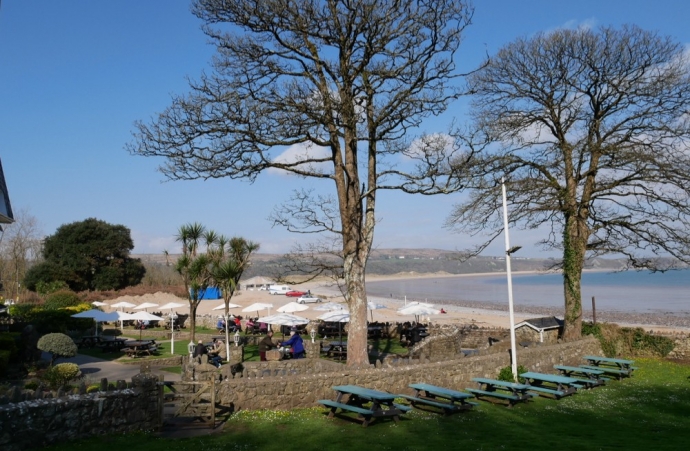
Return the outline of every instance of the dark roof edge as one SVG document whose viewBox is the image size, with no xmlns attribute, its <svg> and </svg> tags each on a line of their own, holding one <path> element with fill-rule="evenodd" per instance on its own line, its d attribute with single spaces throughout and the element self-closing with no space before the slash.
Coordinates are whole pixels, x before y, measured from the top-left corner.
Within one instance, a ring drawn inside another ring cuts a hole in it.
<svg viewBox="0 0 690 451">
<path fill-rule="evenodd" d="M 1 159 L 0 160 L 0 191 L 3 197 L 2 201 L 3 201 L 5 206 L 6 212 L 0 211 L 0 222 L 7 223 L 14 222 L 14 218 L 8 191 L 3 171 Z"/>
</svg>

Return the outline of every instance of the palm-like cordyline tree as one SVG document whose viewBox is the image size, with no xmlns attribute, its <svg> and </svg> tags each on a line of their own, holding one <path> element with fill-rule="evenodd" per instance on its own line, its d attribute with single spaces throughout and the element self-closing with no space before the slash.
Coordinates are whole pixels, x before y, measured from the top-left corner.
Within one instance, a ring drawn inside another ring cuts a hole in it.
<svg viewBox="0 0 690 451">
<path fill-rule="evenodd" d="M 213 283 L 221 289 L 223 296 L 225 306 L 224 313 L 226 319 L 225 334 L 225 342 L 227 355 L 230 355 L 228 319 L 229 311 L 229 303 L 238 285 L 243 273 L 248 266 L 251 254 L 259 249 L 259 244 L 248 241 L 243 238 L 235 237 L 229 240 L 222 236 L 218 239 L 216 258 L 213 263 L 211 271 Z"/>
</svg>

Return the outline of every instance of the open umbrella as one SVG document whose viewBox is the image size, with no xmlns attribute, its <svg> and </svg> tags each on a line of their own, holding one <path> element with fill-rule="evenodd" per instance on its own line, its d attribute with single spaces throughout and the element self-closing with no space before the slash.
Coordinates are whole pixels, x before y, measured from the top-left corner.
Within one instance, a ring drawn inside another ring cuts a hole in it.
<svg viewBox="0 0 690 451">
<path fill-rule="evenodd" d="M 370 310 L 371 316 L 371 320 L 373 323 L 373 310 L 382 309 L 386 309 L 387 307 L 386 305 L 380 304 L 372 301 L 368 301 L 367 304 L 367 309 Z"/>
<path fill-rule="evenodd" d="M 156 315 L 154 315 L 145 311 L 140 311 L 130 315 L 130 319 L 146 321 L 159 321 L 164 320 L 164 318 Z M 142 330 L 140 327 L 140 339 L 141 341 L 142 334 Z"/>
<path fill-rule="evenodd" d="M 340 310 L 333 310 L 335 311 L 330 311 L 319 316 L 318 319 L 321 319 L 327 322 L 337 322 L 339 327 L 339 341 L 342 342 L 342 324 L 350 321 L 350 315 L 348 311 Z"/>
<path fill-rule="evenodd" d="M 344 310 L 348 311 L 348 307 L 346 304 L 340 303 L 330 302 L 326 302 L 328 303 L 323 303 L 314 307 L 313 310 L 318 311 L 325 311 Z"/>
<path fill-rule="evenodd" d="M 255 303 L 246 307 L 241 311 L 244 312 L 251 312 L 256 311 L 257 315 L 258 316 L 260 316 L 258 312 L 264 310 L 268 309 L 270 315 L 270 309 L 273 308 L 273 304 L 265 303 Z"/>
<path fill-rule="evenodd" d="M 409 304 L 405 307 L 398 310 L 398 314 L 405 315 L 415 315 L 415 321 L 419 323 L 419 316 L 426 315 L 435 315 L 440 314 L 440 310 L 434 308 L 429 304 L 418 303 L 414 304 Z"/>
<path fill-rule="evenodd" d="M 71 317 L 78 318 L 89 318 L 93 319 L 96 323 L 108 321 L 116 321 L 118 318 L 114 312 L 110 313 L 106 313 L 100 310 L 96 309 L 90 309 L 92 310 L 85 311 L 71 315 Z M 95 335 L 98 336 L 98 324 L 96 324 L 96 331 Z"/>
<path fill-rule="evenodd" d="M 261 317 L 259 321 L 266 323 L 266 324 L 291 326 L 304 325 L 309 323 L 309 319 L 288 313 L 280 313 L 263 317 Z"/>
<path fill-rule="evenodd" d="M 241 307 L 240 305 L 229 303 L 228 305 L 228 309 L 232 309 Z M 222 304 L 218 306 L 213 308 L 212 310 L 224 310 L 225 308 L 225 304 Z"/>
<path fill-rule="evenodd" d="M 145 302 L 133 308 L 135 310 L 142 310 L 142 309 L 147 311 L 148 308 L 158 307 L 160 305 L 158 304 L 149 302 Z"/>
<path fill-rule="evenodd" d="M 307 305 L 301 304 L 298 303 L 293 301 L 286 304 L 277 309 L 277 312 L 282 313 L 292 313 L 306 310 L 309 308 Z"/>
<path fill-rule="evenodd" d="M 100 310 L 93 309 L 87 311 L 81 312 L 70 316 L 77 318 L 93 318 L 97 322 L 101 322 L 120 321 L 127 320 L 131 319 L 131 315 L 125 312 L 117 311 L 106 313 Z"/>
<path fill-rule="evenodd" d="M 129 308 L 136 307 L 136 304 L 131 303 L 126 301 L 122 301 L 115 304 L 112 304 L 111 307 L 116 308 L 121 308 L 119 309 L 125 308 Z"/>
<path fill-rule="evenodd" d="M 171 354 L 174 354 L 174 316 L 172 310 L 178 308 L 185 307 L 185 305 L 183 304 L 172 302 L 170 302 L 159 307 L 163 310 L 170 309 L 171 332 Z"/>
<path fill-rule="evenodd" d="M 106 306 L 108 306 L 108 304 L 104 302 L 98 301 L 94 301 L 93 300 L 92 305 L 99 307 Z"/>
</svg>

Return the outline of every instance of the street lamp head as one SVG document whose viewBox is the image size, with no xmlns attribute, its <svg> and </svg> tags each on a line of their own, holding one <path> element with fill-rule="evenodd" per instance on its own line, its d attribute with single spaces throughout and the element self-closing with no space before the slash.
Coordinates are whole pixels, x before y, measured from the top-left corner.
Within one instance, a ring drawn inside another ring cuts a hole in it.
<svg viewBox="0 0 690 451">
<path fill-rule="evenodd" d="M 507 256 L 508 255 L 511 255 L 521 249 L 521 246 L 514 246 L 512 247 L 506 251 Z"/>
</svg>

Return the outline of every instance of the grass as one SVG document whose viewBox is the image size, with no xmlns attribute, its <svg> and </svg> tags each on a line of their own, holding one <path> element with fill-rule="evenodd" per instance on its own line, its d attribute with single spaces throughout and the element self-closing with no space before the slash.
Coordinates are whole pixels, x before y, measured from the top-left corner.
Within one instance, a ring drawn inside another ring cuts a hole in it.
<svg viewBox="0 0 690 451">
<path fill-rule="evenodd" d="M 175 440 L 158 438 L 152 432 L 102 437 L 46 448 L 53 451 L 101 450 L 104 445 L 134 451 L 167 451 L 171 449 L 201 451 L 221 450 L 272 451 L 298 450 L 303 451 L 328 449 L 333 451 L 367 449 L 404 451 L 442 449 L 491 450 L 673 450 L 686 449 L 690 432 L 690 366 L 657 360 L 636 360 L 637 370 L 634 377 L 621 381 L 610 381 L 607 385 L 556 401 L 543 398 L 510 409 L 483 402 L 473 410 L 448 417 L 416 410 L 410 412 L 397 424 L 389 420 L 377 420 L 367 428 L 342 418 L 326 419 L 324 408 L 317 407 L 287 411 L 242 411 L 234 414 L 225 426 L 225 433 Z"/>
</svg>

